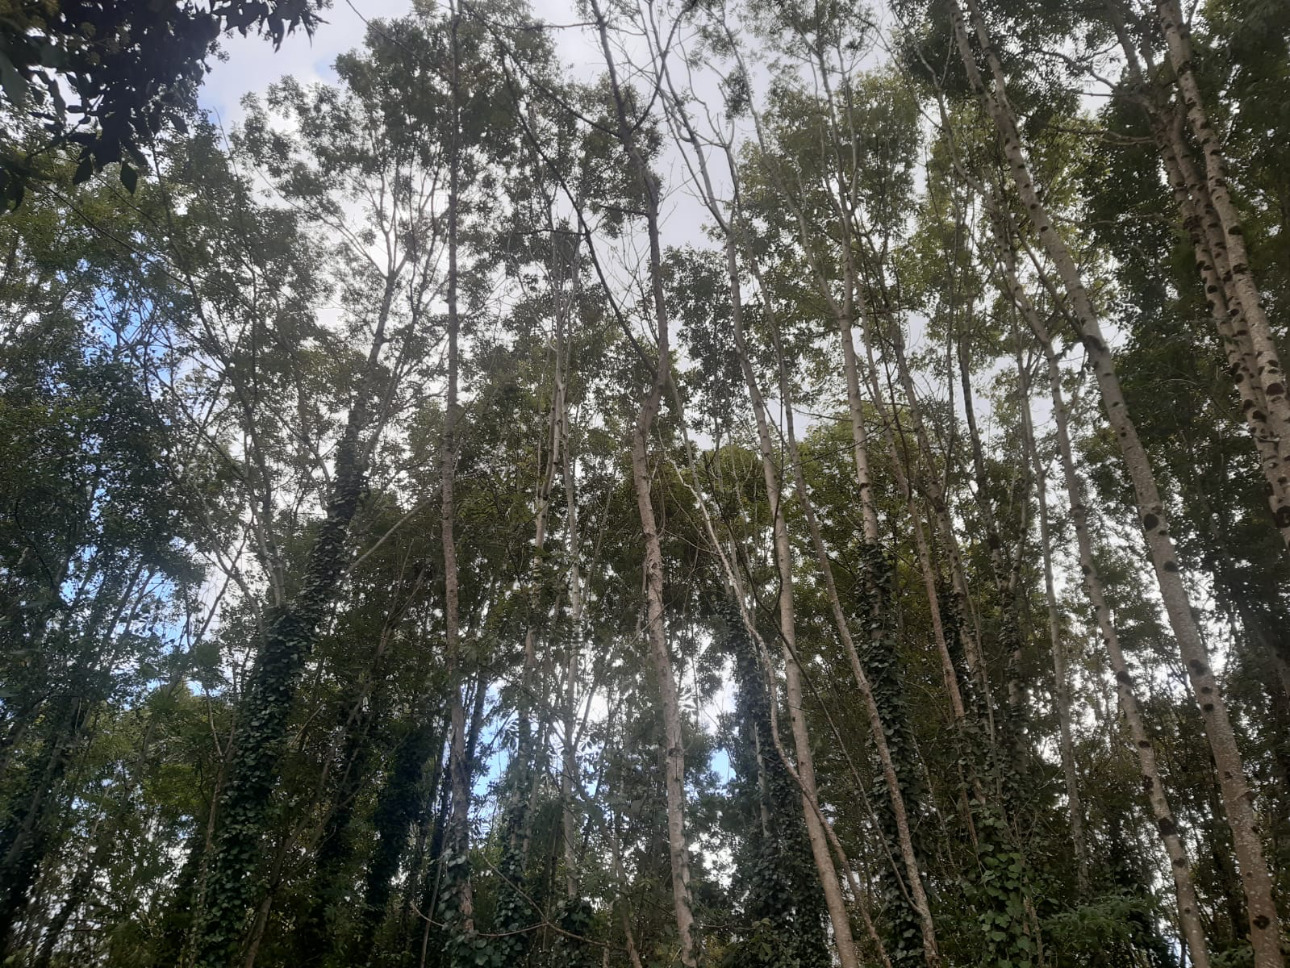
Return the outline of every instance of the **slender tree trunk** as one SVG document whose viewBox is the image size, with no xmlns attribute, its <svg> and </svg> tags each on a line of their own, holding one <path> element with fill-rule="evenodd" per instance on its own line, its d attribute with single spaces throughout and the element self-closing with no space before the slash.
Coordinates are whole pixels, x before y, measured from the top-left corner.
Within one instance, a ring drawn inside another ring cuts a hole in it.
<svg viewBox="0 0 1290 968">
<path fill-rule="evenodd" d="M 450 26 L 452 113 L 447 216 L 447 365 L 444 422 L 441 446 L 441 534 L 444 575 L 445 654 L 451 693 L 449 771 L 451 809 L 445 857 L 440 860 L 441 867 L 446 862 L 460 880 L 453 895 L 455 908 L 448 920 L 462 937 L 474 931 L 472 882 L 467 861 L 469 849 L 470 769 L 466 748 L 465 678 L 462 667 L 459 616 L 459 579 L 455 535 L 455 475 L 458 452 L 457 425 L 459 414 L 459 341 L 460 331 L 458 246 L 459 242 L 461 152 L 459 33 L 460 16 L 453 5 Z"/>
<path fill-rule="evenodd" d="M 907 473 L 911 486 L 915 481 L 926 496 L 934 516 L 934 532 L 940 534 L 948 563 L 952 589 L 965 618 L 971 615 L 971 601 L 962 556 L 954 530 L 947 496 L 936 474 L 930 438 L 923 421 L 919 400 L 906 359 L 904 339 L 898 324 L 893 326 L 890 336 L 899 380 L 908 405 L 908 411 L 920 455 L 928 470 L 920 471 L 911 459 Z M 970 674 L 978 689 L 989 734 L 991 752 L 998 755 L 998 732 L 995 721 L 993 696 L 979 626 L 974 620 L 974 630 L 960 623 L 960 636 Z M 890 440 L 893 464 L 901 461 L 893 432 Z M 871 332 L 866 343 L 872 348 L 873 342 Z M 895 420 L 895 402 L 893 398 L 892 411 Z M 877 395 L 876 372 L 873 376 Z M 871 328 L 866 319 L 866 331 Z"/>
<path fill-rule="evenodd" d="M 905 887 L 921 928 L 924 958 L 929 966 L 939 965 L 940 959 L 934 923 L 913 843 L 908 812 L 895 764 L 887 738 L 885 725 L 870 683 L 862 664 L 839 598 L 830 562 L 806 483 L 792 415 L 792 399 L 784 356 L 776 325 L 772 318 L 770 322 L 780 375 L 780 395 L 785 407 L 785 427 L 788 443 L 788 451 L 798 497 L 811 539 L 836 627 L 850 663 L 855 682 L 864 704 L 871 733 L 891 802 L 898 850 L 903 862 Z M 774 317 L 767 297 L 768 317 Z"/>
<path fill-rule="evenodd" d="M 775 556 L 780 582 L 778 598 L 779 624 L 785 663 L 785 689 L 800 781 L 804 820 L 813 858 L 824 895 L 840 963 L 843 968 L 858 968 L 859 963 L 846 906 L 823 826 L 811 804 L 818 803 L 816 776 L 808 729 L 804 714 L 801 672 L 798 664 L 793 593 L 792 555 L 783 506 L 782 480 L 773 460 L 773 447 L 765 405 L 744 340 L 735 240 L 728 231 L 725 244 L 731 297 L 734 338 L 741 368 L 753 407 L 764 479 L 772 509 Z M 872 517 L 871 500 L 865 500 L 870 512 Z"/>
<path fill-rule="evenodd" d="M 1096 621 L 1112 667 L 1119 706 L 1127 724 L 1141 773 L 1142 785 L 1155 818 L 1157 831 L 1168 857 L 1176 895 L 1180 929 L 1195 968 L 1209 968 L 1209 957 L 1188 856 L 1161 779 L 1154 746 L 1149 737 L 1134 687 L 1134 681 L 1122 649 L 1094 556 L 1083 485 L 1076 469 L 1067 411 L 1061 388 L 1061 369 L 1048 332 L 1017 278 L 1009 252 L 1000 239 L 1001 263 L 1012 300 L 1031 328 L 1046 358 L 1057 444 L 1076 539 L 1085 592 L 1094 611 Z"/>
<path fill-rule="evenodd" d="M 372 819 L 377 837 L 365 873 L 363 903 L 360 915 L 356 947 L 357 952 L 368 953 L 377 928 L 386 915 L 393 886 L 402 859 L 407 852 L 407 840 L 417 813 L 417 796 L 421 789 L 428 759 L 434 758 L 427 801 L 432 804 L 436 798 L 444 739 L 441 713 L 422 710 L 421 719 L 395 748 L 389 773 L 377 797 Z M 424 824 L 417 831 L 416 844 L 409 862 L 408 895 L 413 894 L 420 879 L 422 854 L 424 847 Z"/>
<path fill-rule="evenodd" d="M 1261 366 L 1235 283 L 1227 237 L 1204 175 L 1197 169 L 1193 153 L 1185 138 L 1183 111 L 1173 104 L 1163 104 L 1146 77 L 1137 52 L 1123 22 L 1123 13 L 1114 0 L 1107 7 L 1131 76 L 1141 93 L 1140 99 L 1151 120 L 1151 127 L 1180 218 L 1191 240 L 1208 307 L 1217 328 L 1240 401 L 1242 416 L 1252 437 L 1269 490 L 1268 498 L 1272 517 L 1286 545 L 1290 549 L 1290 473 L 1287 469 L 1290 436 L 1269 408 Z"/>
<path fill-rule="evenodd" d="M 818 800 L 810 796 L 793 759 L 784 747 L 778 725 L 778 700 L 776 695 L 775 678 L 770 656 L 740 600 L 740 608 L 745 630 L 758 647 L 769 698 L 769 713 L 771 738 L 781 762 L 798 787 L 824 833 L 850 886 L 868 936 L 873 944 L 883 968 L 893 968 L 889 956 L 869 912 L 866 892 L 860 883 L 855 870 L 831 823 L 821 809 Z M 727 576 L 737 593 L 739 587 L 732 570 L 726 565 Z M 709 533 L 715 544 L 715 535 L 709 523 Z"/>
<path fill-rule="evenodd" d="M 578 772 L 576 741 L 577 720 L 576 715 L 576 684 L 579 671 L 579 656 L 575 649 L 570 648 L 566 665 L 565 695 L 563 700 L 564 728 L 560 781 L 561 803 L 561 822 L 566 896 L 571 901 L 577 898 L 579 889 L 577 856 L 578 826 L 574 806 L 574 789 Z"/>
<path fill-rule="evenodd" d="M 630 450 L 633 482 L 645 545 L 644 565 L 646 574 L 647 632 L 653 653 L 663 719 L 666 762 L 665 784 L 667 804 L 668 836 L 674 903 L 683 963 L 689 968 L 697 964 L 693 934 L 693 917 L 691 909 L 689 864 L 684 822 L 684 746 L 679 698 L 665 626 L 663 599 L 663 566 L 661 546 L 651 493 L 651 479 L 648 460 L 648 435 L 660 403 L 663 382 L 667 380 L 668 354 L 665 319 L 660 325 L 658 375 L 634 422 Z M 658 260 L 652 266 L 657 279 L 661 274 L 661 252 L 654 242 L 651 247 Z"/>
<path fill-rule="evenodd" d="M 903 467 L 902 456 L 897 445 L 891 420 L 884 420 L 883 425 L 891 463 L 891 469 L 908 507 L 920 572 L 928 601 L 933 633 L 956 726 L 961 729 L 965 721 L 966 710 L 956 668 L 947 638 L 937 585 L 937 573 L 933 564 L 931 546 L 917 505 L 910 475 Z M 883 402 L 874 381 L 875 404 L 881 409 Z M 978 798 L 983 799 L 983 792 L 979 787 L 979 780 L 973 780 L 977 785 Z"/>
<path fill-rule="evenodd" d="M 570 267 L 572 294 L 562 302 L 564 308 L 557 326 L 555 416 L 566 510 L 566 546 L 569 555 L 568 582 L 570 629 L 566 670 L 565 727 L 561 777 L 561 815 L 564 845 L 566 895 L 572 902 L 580 893 L 577 852 L 578 828 L 573 789 L 578 782 L 578 728 L 576 720 L 577 682 L 582 651 L 583 588 L 579 562 L 579 530 L 575 464 L 571 449 L 571 434 L 567 388 L 571 350 L 569 346 L 570 326 L 578 289 L 577 253 L 575 248 Z"/>
<path fill-rule="evenodd" d="M 1140 519 L 1164 605 L 1206 727 L 1206 735 L 1216 763 L 1228 823 L 1231 829 L 1250 916 L 1251 937 L 1257 968 L 1282 968 L 1278 917 L 1249 787 L 1228 711 L 1193 613 L 1151 465 L 1129 414 L 1110 350 L 1077 265 L 1037 192 L 1018 132 L 1015 113 L 1008 101 L 1002 68 L 992 47 L 975 0 L 966 0 L 981 49 L 989 64 L 995 88 L 987 90 L 970 44 L 959 0 L 953 0 L 951 9 L 954 31 L 962 60 L 997 127 L 1016 189 L 1047 254 L 1056 268 L 1097 381 L 1110 424 L 1116 434 L 1136 496 Z"/>
<path fill-rule="evenodd" d="M 619 83 L 605 16 L 597 0 L 590 0 L 606 64 L 617 118 L 617 136 L 645 196 L 645 214 L 649 245 L 650 294 L 655 332 L 657 358 L 652 382 L 632 425 L 630 451 L 632 480 L 644 541 L 644 564 L 647 604 L 647 633 L 653 655 L 663 721 L 666 764 L 665 783 L 669 856 L 674 911 L 682 964 L 688 968 L 698 966 L 691 895 L 688 847 L 685 830 L 684 745 L 680 704 L 665 623 L 663 597 L 663 560 L 652 495 L 649 462 L 649 438 L 661 405 L 662 394 L 671 377 L 669 323 L 663 286 L 659 214 L 660 181 L 650 169 L 636 138 L 637 127 L 627 115 L 627 96 Z"/>
<path fill-rule="evenodd" d="M 1040 546 L 1043 563 L 1045 596 L 1054 679 L 1054 703 L 1058 717 L 1060 754 L 1067 797 L 1067 807 L 1072 845 L 1074 849 L 1078 887 L 1081 895 L 1087 897 L 1090 889 L 1088 853 L 1076 761 L 1072 736 L 1070 685 L 1053 569 L 1045 468 L 1038 452 L 1030 404 L 1029 376 L 1019 345 L 1017 351 L 1021 420 L 1027 459 L 1031 462 L 1036 485 Z"/>
<path fill-rule="evenodd" d="M 775 677 L 769 653 L 757 632 L 744 604 L 746 598 L 737 575 L 722 550 L 705 503 L 700 499 L 699 506 L 709 540 L 720 562 L 739 610 L 739 616 L 747 634 L 756 646 L 769 699 L 768 706 L 770 740 L 782 765 L 803 795 L 804 805 L 812 811 L 851 888 L 868 935 L 884 968 L 892 968 L 887 952 L 869 913 L 866 893 L 859 881 L 856 872 L 830 822 L 821 809 L 817 799 L 804 783 L 795 761 L 785 750 L 779 733 Z M 857 789 L 863 794 L 863 786 L 853 766 Z M 834 726 L 834 738 L 841 744 L 841 737 Z M 793 656 L 800 672 L 800 662 Z M 687 452 L 691 448 L 687 439 Z"/>
<path fill-rule="evenodd" d="M 876 546 L 879 541 L 879 531 L 870 469 L 868 432 L 864 422 L 863 402 L 858 371 L 858 362 L 850 325 L 839 324 L 839 339 L 843 356 L 843 365 L 852 435 L 853 453 L 857 487 L 860 498 L 864 539 L 867 545 Z"/>
<path fill-rule="evenodd" d="M 619 908 L 620 923 L 623 930 L 625 945 L 633 968 L 644 968 L 636 945 L 629 913 L 623 905 L 623 886 L 627 883 L 621 856 L 621 835 L 620 828 L 621 816 L 616 810 L 613 815 L 614 823 L 609 838 L 610 842 L 612 869 L 619 890 L 615 893 L 614 906 Z"/>
<path fill-rule="evenodd" d="M 984 451 L 975 411 L 967 337 L 963 331 L 953 335 L 976 488 L 973 496 L 982 520 L 1002 619 L 998 635 L 1007 671 L 1006 691 L 1008 728 L 1006 738 L 1018 777 L 1025 777 L 1027 754 L 1024 745 L 1026 710 L 1026 690 L 1022 678 L 1023 645 L 1019 618 L 1021 610 L 1018 575 L 1024 544 L 1024 527 L 1014 554 L 1006 555 L 1003 540 L 989 492 L 989 481 Z"/>
<path fill-rule="evenodd" d="M 1222 231 L 1222 244 L 1228 264 L 1229 280 L 1240 314 L 1231 309 L 1238 339 L 1248 340 L 1254 350 L 1257 377 L 1262 387 L 1270 429 L 1277 440 L 1280 463 L 1272 477 L 1283 487 L 1290 483 L 1290 397 L 1287 393 L 1286 379 L 1268 317 L 1249 262 L 1240 218 L 1230 194 L 1222 145 L 1209 120 L 1192 64 L 1192 53 L 1189 31 L 1178 0 L 1156 0 L 1155 8 L 1191 130 L 1197 142 L 1203 162 L 1208 196 Z M 1290 525 L 1290 504 L 1278 511 L 1277 527 Z"/>
</svg>

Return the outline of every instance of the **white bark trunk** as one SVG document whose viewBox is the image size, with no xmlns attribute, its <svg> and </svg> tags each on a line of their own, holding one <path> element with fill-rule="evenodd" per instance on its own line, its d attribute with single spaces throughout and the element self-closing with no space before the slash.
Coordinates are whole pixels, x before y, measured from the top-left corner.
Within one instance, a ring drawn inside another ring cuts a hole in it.
<svg viewBox="0 0 1290 968">
<path fill-rule="evenodd" d="M 1209 121 L 1197 80 L 1192 69 L 1192 54 L 1189 32 L 1177 0 L 1156 0 L 1156 10 L 1189 124 L 1198 144 L 1203 161 L 1209 198 L 1221 227 L 1229 276 L 1228 281 L 1239 305 L 1240 317 L 1231 306 L 1237 338 L 1249 340 L 1255 352 L 1256 376 L 1262 386 L 1270 429 L 1277 439 L 1280 463 L 1274 476 L 1283 486 L 1290 484 L 1290 401 L 1275 339 L 1248 258 L 1241 221 L 1227 186 L 1226 167 L 1220 140 Z M 1286 506 L 1278 527 L 1290 524 L 1290 506 Z M 1261 942 L 1255 945 L 1257 953 L 1266 946 Z M 1275 963 L 1282 963 L 1278 949 Z"/>
<path fill-rule="evenodd" d="M 1068 416 L 1061 389 L 1061 370 L 1048 333 L 1017 276 L 1007 239 L 998 238 L 1000 262 L 1009 295 L 1035 335 L 1046 358 L 1059 455 L 1075 533 L 1086 595 L 1091 603 L 1114 675 L 1119 706 L 1127 724 L 1141 773 L 1142 786 L 1150 804 L 1173 877 L 1180 927 L 1195 968 L 1210 968 L 1199 906 L 1186 852 L 1160 777 L 1154 747 L 1148 736 L 1127 663 L 1095 563 L 1082 482 L 1077 473 L 1069 430 Z"/>
<path fill-rule="evenodd" d="M 1151 465 L 1129 414 L 1110 350 L 1077 265 L 1037 192 L 1018 132 L 1015 112 L 1008 101 L 1002 68 L 994 51 L 975 0 L 967 0 L 978 42 L 987 59 L 993 79 L 993 91 L 983 83 L 958 0 L 953 0 L 951 12 L 956 39 L 965 68 L 996 124 L 1018 195 L 1048 256 L 1056 268 L 1100 390 L 1109 423 L 1116 434 L 1137 501 L 1140 519 L 1163 603 L 1204 722 L 1235 847 L 1251 925 L 1251 936 L 1257 968 L 1284 968 L 1279 945 L 1279 924 L 1261 838 L 1253 809 L 1253 792 L 1248 783 L 1227 708 L 1194 616 Z"/>
</svg>

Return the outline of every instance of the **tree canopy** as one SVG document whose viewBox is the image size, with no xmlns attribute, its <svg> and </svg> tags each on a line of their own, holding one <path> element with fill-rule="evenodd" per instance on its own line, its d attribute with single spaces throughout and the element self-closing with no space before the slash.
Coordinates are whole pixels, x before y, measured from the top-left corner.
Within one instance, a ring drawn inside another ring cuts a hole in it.
<svg viewBox="0 0 1290 968">
<path fill-rule="evenodd" d="M 0 230 L 0 962 L 8 967 L 903 968 L 1284 968 L 1290 940 L 1290 410 L 1284 371 L 1290 297 L 1290 7 L 1264 0 L 1113 0 L 1093 6 L 1002 0 L 580 2 L 549 20 L 500 0 L 415 1 L 401 16 L 372 20 L 322 82 L 286 77 L 246 98 L 236 126 L 218 130 L 195 97 L 223 37 L 326 29 L 314 0 L 124 3 L 20 2 L 0 6 L 3 143 Z"/>
</svg>

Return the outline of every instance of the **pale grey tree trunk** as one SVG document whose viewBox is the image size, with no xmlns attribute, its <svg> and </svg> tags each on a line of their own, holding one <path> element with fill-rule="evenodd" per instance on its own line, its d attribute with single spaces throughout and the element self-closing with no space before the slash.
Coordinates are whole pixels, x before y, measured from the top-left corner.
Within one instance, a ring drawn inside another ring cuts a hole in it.
<svg viewBox="0 0 1290 968">
<path fill-rule="evenodd" d="M 768 292 L 763 284 L 762 289 L 780 374 L 780 396 L 784 403 L 784 420 L 791 466 L 798 498 L 809 533 L 833 618 L 866 712 L 869 726 L 891 802 L 906 889 L 920 923 L 925 961 L 930 966 L 940 965 L 940 957 L 934 921 L 913 844 L 908 812 L 881 714 L 841 605 L 831 565 L 804 475 L 802 461 L 794 427 L 791 393 L 783 351 Z"/>
<path fill-rule="evenodd" d="M 1230 194 L 1222 145 L 1208 117 L 1193 67 L 1189 31 L 1178 0 L 1156 0 L 1155 7 L 1191 131 L 1196 139 L 1204 169 L 1208 198 L 1221 229 L 1218 249 L 1225 255 L 1228 267 L 1225 279 L 1236 296 L 1231 311 L 1238 340 L 1248 340 L 1254 351 L 1256 376 L 1263 390 L 1269 427 L 1277 440 L 1280 463 L 1274 476 L 1283 486 L 1290 481 L 1290 401 L 1275 339 L 1248 257 L 1241 220 Z M 1290 505 L 1286 506 L 1277 522 L 1279 527 L 1290 524 Z"/>
<path fill-rule="evenodd" d="M 1078 266 L 1038 193 L 1019 134 L 1015 112 L 1008 100 L 1004 75 L 975 0 L 966 0 L 978 44 L 986 58 L 993 80 L 993 89 L 986 86 L 971 45 L 959 0 L 952 0 L 951 15 L 956 41 L 970 80 L 994 120 L 1018 196 L 1028 212 L 1033 228 L 1065 289 L 1068 310 L 1077 327 L 1099 387 L 1108 420 L 1117 437 L 1137 502 L 1139 516 L 1161 597 L 1206 728 L 1206 735 L 1215 761 L 1228 825 L 1231 829 L 1248 910 L 1257 968 L 1283 968 L 1278 917 L 1272 893 L 1272 884 L 1253 807 L 1253 792 L 1247 781 L 1228 710 L 1194 616 L 1154 474 L 1127 407 L 1110 350 Z"/>
<path fill-rule="evenodd" d="M 1163 103 L 1150 81 L 1124 23 L 1121 9 L 1112 5 L 1108 9 L 1132 80 L 1140 92 L 1139 100 L 1147 112 L 1174 201 L 1189 237 L 1209 308 L 1222 342 L 1229 369 L 1240 398 L 1243 419 L 1253 439 L 1269 489 L 1268 500 L 1274 522 L 1288 549 L 1290 544 L 1290 438 L 1269 404 L 1264 385 L 1264 374 L 1236 284 L 1239 274 L 1233 271 L 1227 235 L 1204 174 L 1196 166 L 1194 155 L 1185 138 L 1185 111 L 1173 103 Z M 1142 54 L 1152 75 L 1157 72 L 1145 49 Z"/>
<path fill-rule="evenodd" d="M 845 902 L 818 811 L 818 793 L 809 733 L 804 713 L 801 674 L 797 656 L 793 594 L 792 555 L 784 512 L 782 480 L 773 458 L 774 451 L 765 405 L 744 339 L 734 238 L 728 234 L 726 244 L 732 303 L 733 330 L 741 367 L 753 406 L 764 478 L 774 517 L 773 526 L 775 557 L 780 580 L 778 601 L 781 639 L 785 665 L 785 689 L 803 801 L 803 813 L 812 854 L 825 898 L 840 963 L 845 968 L 858 968 L 859 964 Z"/>
<path fill-rule="evenodd" d="M 632 481 L 643 534 L 647 608 L 647 634 L 653 656 L 664 728 L 665 780 L 668 844 L 674 910 L 681 961 L 686 968 L 696 968 L 698 961 L 691 893 L 688 847 L 685 829 L 684 745 L 680 704 L 665 623 L 663 596 L 663 559 L 652 495 L 649 462 L 649 441 L 654 421 L 660 410 L 663 391 L 671 379 L 669 322 L 662 279 L 662 252 L 659 228 L 659 179 L 649 168 L 636 137 L 637 127 L 628 116 L 627 97 L 619 82 L 605 16 L 597 0 L 591 0 L 616 112 L 618 139 L 645 195 L 645 214 L 649 243 L 650 300 L 655 332 L 657 358 L 652 382 L 632 425 L 630 448 Z"/>
<path fill-rule="evenodd" d="M 1077 880 L 1081 895 L 1087 896 L 1090 888 L 1088 852 L 1072 733 L 1070 684 L 1053 568 L 1045 470 L 1037 445 L 1030 403 L 1029 374 L 1019 346 L 1017 352 L 1021 419 L 1026 454 L 1033 467 L 1037 505 L 1040 545 L 1043 564 L 1045 598 L 1050 637 L 1050 649 L 1054 678 L 1054 704 L 1058 716 L 1060 756 L 1067 795 L 1067 807 L 1071 840 L 1075 855 Z"/>
<path fill-rule="evenodd" d="M 1069 429 L 1069 418 L 1062 392 L 1060 363 L 1046 328 L 1018 278 L 1008 239 L 999 237 L 999 259 L 1008 294 L 1034 334 L 1046 359 L 1057 442 L 1072 522 L 1076 536 L 1084 588 L 1092 609 L 1114 673 L 1117 697 L 1139 765 L 1143 789 L 1151 807 L 1161 841 L 1170 862 L 1181 932 L 1195 968 L 1209 968 L 1208 952 L 1188 856 L 1160 776 L 1154 745 L 1150 740 L 1129 669 L 1095 561 L 1083 485 L 1077 472 Z"/>
</svg>

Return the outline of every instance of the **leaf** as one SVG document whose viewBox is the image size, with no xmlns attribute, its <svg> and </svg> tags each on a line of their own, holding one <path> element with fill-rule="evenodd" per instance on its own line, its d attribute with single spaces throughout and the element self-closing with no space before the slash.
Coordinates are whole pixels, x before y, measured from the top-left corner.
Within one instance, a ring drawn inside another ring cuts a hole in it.
<svg viewBox="0 0 1290 968">
<path fill-rule="evenodd" d="M 0 84 L 8 98 L 19 108 L 24 107 L 29 93 L 29 85 L 25 78 L 21 75 L 11 60 L 4 53 L 0 51 Z"/>
<path fill-rule="evenodd" d="M 136 170 L 127 163 L 122 163 L 120 170 L 120 179 L 122 184 L 131 195 L 135 194 L 138 183 L 138 174 Z"/>
<path fill-rule="evenodd" d="M 93 175 L 95 170 L 93 156 L 87 151 L 82 154 L 73 177 L 73 184 L 80 184 L 86 181 Z"/>
</svg>

